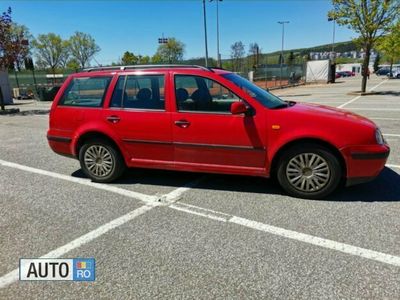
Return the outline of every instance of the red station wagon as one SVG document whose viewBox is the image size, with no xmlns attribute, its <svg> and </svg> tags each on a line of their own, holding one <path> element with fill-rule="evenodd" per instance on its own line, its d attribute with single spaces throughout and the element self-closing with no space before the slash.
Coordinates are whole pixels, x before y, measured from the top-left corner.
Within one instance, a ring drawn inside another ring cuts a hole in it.
<svg viewBox="0 0 400 300">
<path fill-rule="evenodd" d="M 110 182 L 121 176 L 126 167 L 155 168 L 161 169 L 270 177 L 275 176 L 286 192 L 295 197 L 316 199 L 325 197 L 336 189 L 342 183 L 349 185 L 369 181 L 378 175 L 384 167 L 390 150 L 377 126 L 368 119 L 350 112 L 326 106 L 284 101 L 234 73 L 219 69 L 179 65 L 147 65 L 142 66 L 108 67 L 88 69 L 68 77 L 56 96 L 50 112 L 50 126 L 47 136 L 51 148 L 57 153 L 78 158 L 84 173 L 96 182 Z"/>
</svg>

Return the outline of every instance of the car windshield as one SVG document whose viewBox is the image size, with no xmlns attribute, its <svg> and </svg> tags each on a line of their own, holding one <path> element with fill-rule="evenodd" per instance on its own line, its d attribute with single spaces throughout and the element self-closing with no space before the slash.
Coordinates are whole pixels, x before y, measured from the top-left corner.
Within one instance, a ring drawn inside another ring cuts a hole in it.
<svg viewBox="0 0 400 300">
<path fill-rule="evenodd" d="M 224 78 L 230 81 L 239 87 L 247 93 L 247 94 L 255 99 L 264 106 L 268 108 L 274 109 L 279 108 L 288 107 L 288 103 L 287 103 L 276 96 L 259 87 L 239 75 L 232 73 L 222 75 Z"/>
</svg>

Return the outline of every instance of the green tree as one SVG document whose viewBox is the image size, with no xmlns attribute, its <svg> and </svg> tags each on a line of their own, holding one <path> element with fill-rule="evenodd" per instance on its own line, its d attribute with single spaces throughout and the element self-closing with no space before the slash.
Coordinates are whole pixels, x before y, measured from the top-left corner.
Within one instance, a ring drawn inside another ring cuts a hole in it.
<svg viewBox="0 0 400 300">
<path fill-rule="evenodd" d="M 389 61 L 390 65 L 390 73 L 392 73 L 393 64 L 398 60 L 400 60 L 400 22 L 399 22 L 394 26 L 393 26 L 389 34 L 388 34 L 381 38 L 378 42 L 378 50 L 382 51 L 382 52 Z"/>
<path fill-rule="evenodd" d="M 332 0 L 334 8 L 327 14 L 331 18 L 336 19 L 338 24 L 346 26 L 359 34 L 357 41 L 362 47 L 366 53 L 363 63 L 363 76 L 361 88 L 362 92 L 366 91 L 367 80 L 369 63 L 372 49 L 380 37 L 386 33 L 400 14 L 400 2 L 396 0 Z"/>
<path fill-rule="evenodd" d="M 183 60 L 183 56 L 185 51 L 185 45 L 180 41 L 174 38 L 168 38 L 168 42 L 165 44 L 160 44 L 155 55 L 154 54 L 153 59 L 157 60 L 157 63 L 175 63 Z"/>
<path fill-rule="evenodd" d="M 62 68 L 67 68 L 68 63 L 71 61 L 71 57 L 70 48 L 69 50 L 70 45 L 69 40 L 65 40 L 63 43 L 65 48 L 66 48 L 66 51 L 64 51 L 60 58 L 60 61 L 59 66 Z"/>
<path fill-rule="evenodd" d="M 78 72 L 80 68 L 80 63 L 74 58 L 73 58 L 69 60 L 66 65 L 67 68 L 76 71 L 74 72 Z"/>
<path fill-rule="evenodd" d="M 152 56 L 151 61 L 154 64 L 158 64 L 163 62 L 163 60 L 160 54 L 158 53 L 156 53 Z"/>
<path fill-rule="evenodd" d="M 12 11 L 10 7 L 0 15 L 0 70 L 11 69 L 20 69 L 25 59 L 29 53 L 29 40 L 32 38 L 27 27 L 13 23 L 11 15 Z M 3 96 L 0 88 L 0 106 L 3 111 L 5 109 Z"/>
<path fill-rule="evenodd" d="M 149 64 L 151 59 L 148 55 L 144 55 L 146 56 L 142 56 L 140 59 L 139 63 L 142 64 Z"/>
<path fill-rule="evenodd" d="M 10 33 L 12 25 L 11 8 L 9 7 L 7 11 L 2 13 L 0 17 L 0 69 L 3 70 L 8 67 L 14 63 L 14 58 L 12 54 L 13 52 L 13 44 L 10 37 Z"/>
<path fill-rule="evenodd" d="M 40 66 L 47 67 L 51 69 L 53 75 L 55 74 L 56 68 L 60 66 L 63 58 L 69 50 L 68 46 L 68 42 L 63 40 L 59 35 L 52 33 L 46 34 L 39 34 L 35 40 L 33 40 L 32 44 L 34 47 L 37 60 L 37 64 Z"/>
<path fill-rule="evenodd" d="M 132 52 L 126 51 L 123 55 L 121 61 L 123 65 L 134 65 L 138 63 L 138 57 L 133 54 Z"/>
<path fill-rule="evenodd" d="M 9 49 L 11 46 L 9 39 L 9 32 L 12 24 L 11 13 L 11 8 L 7 8 L 9 9 L 5 13 L 4 11 L 0 17 L 0 71 L 8 67 L 13 60 L 12 55 L 10 55 Z M 0 87 L 0 104 L 1 110 L 5 110 L 4 101 L 2 92 Z"/>
<path fill-rule="evenodd" d="M 379 70 L 379 66 L 381 58 L 380 54 L 381 53 L 377 52 L 374 63 L 373 67 L 374 69 L 374 73 L 375 73 Z"/>
<path fill-rule="evenodd" d="M 238 41 L 231 45 L 231 55 L 234 71 L 238 71 L 241 70 L 242 66 L 243 58 L 245 54 L 245 48 L 244 44 L 240 41 Z"/>
<path fill-rule="evenodd" d="M 279 66 L 280 64 L 284 64 L 285 62 L 284 54 L 283 56 L 281 52 L 279 55 L 278 62 Z"/>
<path fill-rule="evenodd" d="M 69 38 L 69 47 L 71 52 L 71 56 L 77 60 L 82 68 L 89 66 L 90 61 L 94 56 L 94 55 L 100 51 L 100 47 L 96 44 L 95 40 L 91 35 L 81 32 L 75 32 L 75 34 Z"/>
<path fill-rule="evenodd" d="M 249 54 L 252 58 L 252 64 L 253 68 L 256 68 L 258 66 L 259 62 L 259 58 L 260 50 L 259 46 L 256 42 L 249 44 Z"/>
<path fill-rule="evenodd" d="M 14 61 L 13 66 L 19 70 L 20 70 L 25 58 L 28 56 L 30 49 L 30 44 L 32 37 L 27 27 L 23 25 L 20 25 L 16 23 L 12 23 L 9 34 L 9 40 L 13 45 L 11 48 L 11 55 Z"/>
<path fill-rule="evenodd" d="M 295 60 L 295 56 L 293 51 L 290 51 L 290 53 L 288 57 L 288 65 L 291 66 L 294 64 Z"/>
</svg>

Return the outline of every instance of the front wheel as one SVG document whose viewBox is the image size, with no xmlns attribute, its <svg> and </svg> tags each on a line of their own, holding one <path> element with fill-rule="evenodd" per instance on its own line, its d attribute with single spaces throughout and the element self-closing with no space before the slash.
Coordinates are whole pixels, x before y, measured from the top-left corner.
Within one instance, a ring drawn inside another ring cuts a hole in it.
<svg viewBox="0 0 400 300">
<path fill-rule="evenodd" d="M 324 147 L 317 145 L 308 144 L 296 146 L 290 149 L 283 154 L 280 160 L 278 167 L 277 175 L 279 183 L 288 194 L 295 197 L 313 199 L 320 199 L 325 197 L 332 193 L 338 186 L 341 180 L 342 170 L 338 159 L 331 151 Z"/>
<path fill-rule="evenodd" d="M 125 169 L 125 164 L 121 155 L 115 147 L 106 141 L 100 140 L 91 140 L 82 146 L 79 152 L 79 158 L 81 167 L 85 174 L 95 182 L 100 182 L 102 183 L 111 182 L 121 176 Z"/>
</svg>

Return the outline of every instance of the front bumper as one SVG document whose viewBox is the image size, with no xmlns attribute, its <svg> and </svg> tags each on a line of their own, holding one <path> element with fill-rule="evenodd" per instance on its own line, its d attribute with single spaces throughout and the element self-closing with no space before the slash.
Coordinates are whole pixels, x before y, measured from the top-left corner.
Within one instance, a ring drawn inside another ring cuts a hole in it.
<svg viewBox="0 0 400 300">
<path fill-rule="evenodd" d="M 370 181 L 380 174 L 385 166 L 388 157 L 390 153 L 390 149 L 388 145 L 384 144 L 385 145 L 363 145 L 351 146 L 340 149 L 340 153 L 341 152 L 346 162 L 346 168 L 347 186 L 361 183 Z"/>
</svg>

